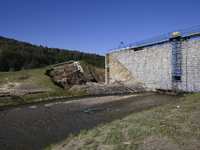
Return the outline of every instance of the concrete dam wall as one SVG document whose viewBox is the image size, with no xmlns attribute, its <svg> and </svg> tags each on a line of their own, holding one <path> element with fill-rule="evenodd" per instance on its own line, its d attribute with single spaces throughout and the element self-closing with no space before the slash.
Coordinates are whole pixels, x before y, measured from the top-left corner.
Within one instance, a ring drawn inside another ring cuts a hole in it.
<svg viewBox="0 0 200 150">
<path fill-rule="evenodd" d="M 162 89 L 165 90 L 170 90 L 174 89 L 179 90 L 191 92 L 196 92 L 200 91 L 200 39 L 196 40 L 188 41 L 182 41 L 182 57 L 181 55 L 182 61 L 181 70 L 182 74 L 181 77 L 181 81 L 172 82 L 172 46 L 171 44 L 163 46 L 153 47 L 155 48 L 149 48 L 142 50 L 135 51 L 131 49 L 110 52 L 106 54 L 105 67 L 105 82 L 110 85 L 116 81 L 122 81 L 130 86 L 134 86 L 134 85 L 139 83 L 144 86 L 145 86 L 150 90 Z"/>
</svg>

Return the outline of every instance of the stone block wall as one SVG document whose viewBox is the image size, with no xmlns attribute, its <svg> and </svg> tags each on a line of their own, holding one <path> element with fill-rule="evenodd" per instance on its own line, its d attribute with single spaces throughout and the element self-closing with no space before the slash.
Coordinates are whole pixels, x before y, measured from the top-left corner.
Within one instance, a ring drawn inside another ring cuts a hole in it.
<svg viewBox="0 0 200 150">
<path fill-rule="evenodd" d="M 199 92 L 200 90 L 200 40 L 193 40 L 191 41 L 184 41 L 182 44 L 182 66 L 183 82 L 182 84 L 178 84 L 178 88 L 181 89 L 183 89 L 185 91 L 192 91 Z"/>
<path fill-rule="evenodd" d="M 159 89 L 170 90 L 172 89 L 172 48 L 170 43 L 169 45 L 161 46 L 156 47 L 137 51 L 131 50 L 124 50 L 112 52 L 106 54 L 106 83 L 111 83 L 115 81 L 113 80 L 120 79 L 123 81 L 130 80 L 131 76 L 136 80 L 143 83 L 151 90 Z M 177 83 L 176 88 L 185 91 L 200 91 L 200 40 L 193 40 L 191 41 L 182 41 L 182 73 L 183 83 Z M 134 82 L 131 83 L 134 84 Z"/>
</svg>

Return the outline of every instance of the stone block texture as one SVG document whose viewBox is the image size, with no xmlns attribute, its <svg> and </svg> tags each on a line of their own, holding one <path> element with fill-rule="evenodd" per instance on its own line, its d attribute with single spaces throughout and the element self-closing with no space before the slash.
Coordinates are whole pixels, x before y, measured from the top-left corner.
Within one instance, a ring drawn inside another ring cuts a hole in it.
<svg viewBox="0 0 200 150">
<path fill-rule="evenodd" d="M 116 80 L 127 81 L 131 78 L 135 80 L 131 80 L 133 85 L 136 82 L 142 82 L 148 89 L 153 90 L 158 89 L 171 90 L 175 85 L 176 89 L 190 92 L 194 91 L 195 92 L 200 91 L 200 39 L 196 40 L 182 41 L 182 83 L 178 82 L 172 85 L 172 48 L 171 44 L 168 45 L 155 47 L 137 51 L 131 50 L 124 50 L 106 53 L 105 68 L 105 78 L 107 84 L 113 83 Z"/>
</svg>

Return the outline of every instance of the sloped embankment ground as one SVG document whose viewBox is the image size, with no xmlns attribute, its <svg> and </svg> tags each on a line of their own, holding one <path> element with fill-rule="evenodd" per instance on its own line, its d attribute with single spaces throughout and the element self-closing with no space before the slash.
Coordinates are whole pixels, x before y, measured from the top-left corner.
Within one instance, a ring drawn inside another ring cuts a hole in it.
<svg viewBox="0 0 200 150">
<path fill-rule="evenodd" d="M 85 93 L 84 91 L 72 92 L 66 90 L 60 87 L 55 85 L 51 80 L 49 76 L 45 75 L 46 71 L 47 70 L 48 70 L 53 67 L 45 67 L 36 69 L 29 70 L 25 70 L 14 72 L 1 72 L 0 75 L 0 106 L 3 105 L 17 105 L 17 104 L 33 102 L 63 98 L 65 98 L 84 95 Z"/>
<path fill-rule="evenodd" d="M 57 66 L 50 70 L 47 70 L 47 75 L 50 75 L 53 82 L 57 85 L 65 89 L 66 90 L 68 90 L 75 85 L 84 85 L 89 82 L 91 83 L 93 82 L 97 83 L 104 82 L 105 80 L 105 69 L 103 68 L 97 68 L 97 67 L 81 65 L 79 62 L 74 62 L 74 63 Z M 79 66 L 76 65 L 78 64 Z"/>
<path fill-rule="evenodd" d="M 47 70 L 47 75 L 51 76 L 52 81 L 57 85 L 65 89 L 66 90 L 74 92 L 75 91 L 85 90 L 86 95 L 101 95 L 108 94 L 125 93 L 146 91 L 145 87 L 144 87 L 137 83 L 133 82 L 134 83 L 132 87 L 133 88 L 126 86 L 118 81 L 115 81 L 114 83 L 107 85 L 105 85 L 105 69 L 103 68 L 98 68 L 93 66 L 89 66 L 82 64 L 79 63 L 79 62 L 73 62 L 73 63 L 57 66 L 50 70 Z M 77 67 L 77 63 L 80 65 L 78 66 Z"/>
<path fill-rule="evenodd" d="M 92 130 L 87 131 L 83 130 L 77 135 L 70 135 L 68 139 L 56 145 L 52 146 L 46 149 L 60 150 L 83 149 L 95 149 L 99 150 L 114 149 L 124 149 L 136 150 L 141 149 L 147 150 L 158 149 L 163 149 L 172 150 L 170 149 L 182 150 L 186 149 L 199 150 L 200 148 L 200 118 L 199 120 L 200 112 L 200 93 L 196 93 L 189 96 L 182 98 L 171 104 L 162 107 L 158 107 L 148 110 L 133 114 L 121 120 L 116 121 L 108 124 L 98 126 Z"/>
</svg>

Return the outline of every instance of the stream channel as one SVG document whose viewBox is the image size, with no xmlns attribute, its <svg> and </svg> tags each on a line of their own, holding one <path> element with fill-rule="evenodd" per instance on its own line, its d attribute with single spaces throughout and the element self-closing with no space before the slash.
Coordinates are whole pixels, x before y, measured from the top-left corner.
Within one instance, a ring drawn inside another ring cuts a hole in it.
<svg viewBox="0 0 200 150">
<path fill-rule="evenodd" d="M 35 150 L 44 149 L 53 143 L 57 143 L 67 138 L 70 133 L 77 133 L 84 129 L 88 130 L 93 128 L 103 123 L 107 123 L 115 120 L 120 119 L 132 113 L 158 106 L 164 105 L 180 98 L 179 96 L 162 95 L 154 93 L 137 93 L 136 92 L 137 96 L 115 101 L 104 103 L 97 104 L 87 105 L 83 103 L 76 103 L 75 101 L 77 100 L 89 98 L 99 98 L 103 96 L 92 96 L 75 98 L 71 98 L 47 102 L 43 102 L 32 104 L 27 104 L 19 106 L 0 107 L 0 149 L 3 150 L 26 150 L 30 149 Z M 54 106 L 49 107 L 44 107 L 53 102 L 62 102 Z M 63 102 L 70 101 L 74 99 L 73 103 L 61 103 Z M 131 96 L 128 94 L 122 94 L 116 96 Z M 109 96 L 105 96 L 109 99 Z"/>
</svg>

